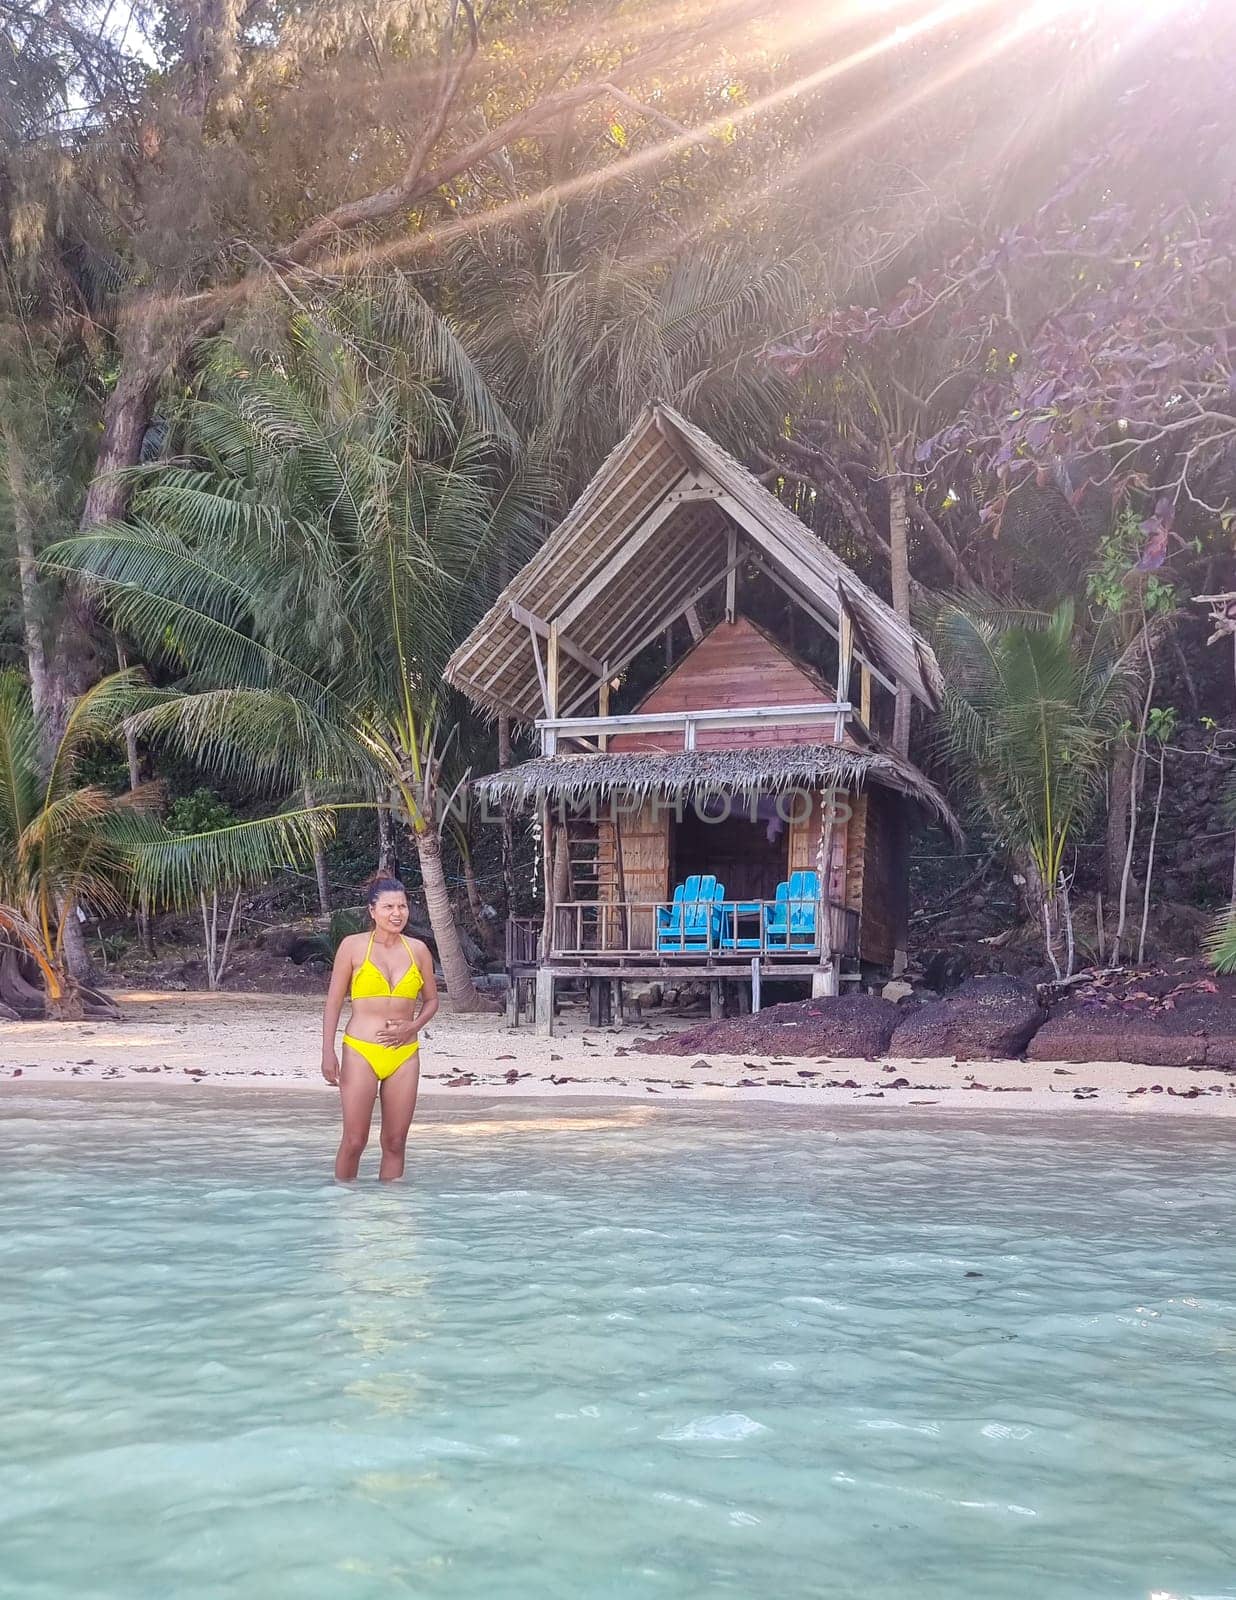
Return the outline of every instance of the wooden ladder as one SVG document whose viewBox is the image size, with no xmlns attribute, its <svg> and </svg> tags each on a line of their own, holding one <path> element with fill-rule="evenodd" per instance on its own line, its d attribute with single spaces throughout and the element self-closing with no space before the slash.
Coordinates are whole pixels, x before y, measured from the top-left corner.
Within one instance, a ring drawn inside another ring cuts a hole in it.
<svg viewBox="0 0 1236 1600">
<path fill-rule="evenodd" d="M 571 898 L 580 901 L 593 901 L 606 904 L 621 904 L 625 899 L 625 893 L 621 833 L 617 820 L 603 827 L 587 818 L 570 819 L 567 826 L 568 854 Z"/>
</svg>

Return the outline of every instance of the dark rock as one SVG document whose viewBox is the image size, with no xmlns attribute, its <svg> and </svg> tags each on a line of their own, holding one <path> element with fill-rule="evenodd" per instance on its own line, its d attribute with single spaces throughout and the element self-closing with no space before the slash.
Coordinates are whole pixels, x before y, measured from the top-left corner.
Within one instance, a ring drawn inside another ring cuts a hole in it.
<svg viewBox="0 0 1236 1600">
<path fill-rule="evenodd" d="M 1125 1017 L 1105 1012 L 1089 1014 L 1073 1011 L 1053 1018 L 1042 1027 L 1030 1043 L 1028 1054 L 1032 1060 L 1073 1062 L 1120 1061 L 1158 1066 L 1181 1067 L 1205 1064 L 1208 1043 L 1205 1038 L 1172 1034 L 1150 1017 Z"/>
<path fill-rule="evenodd" d="M 691 1055 L 717 1054 L 798 1057 L 871 1058 L 885 1054 L 897 1023 L 906 1017 L 906 1008 L 862 993 L 776 1005 L 756 1014 L 710 1022 L 664 1036 L 642 1047 L 650 1054 Z"/>
<path fill-rule="evenodd" d="M 1034 1039 L 1029 1052 L 1033 1059 L 1080 1062 L 1109 1060 L 1168 1067 L 1209 1066 L 1236 1071 L 1236 978 L 1218 977 L 1199 961 L 1177 961 L 1164 971 L 1140 971 L 1124 977 L 1100 977 L 1070 995 Z"/>
<path fill-rule="evenodd" d="M 954 1056 L 959 1060 L 1004 1060 L 1021 1055 L 1048 1015 L 1032 985 L 1008 975 L 970 978 L 951 996 L 924 1005 L 914 1014 L 899 1020 L 888 1049 L 892 1056 L 913 1058 Z"/>
<path fill-rule="evenodd" d="M 936 951 L 927 958 L 923 965 L 923 981 L 926 987 L 939 991 L 949 991 L 957 989 L 970 972 L 969 956 L 965 950 L 946 949 Z"/>
</svg>

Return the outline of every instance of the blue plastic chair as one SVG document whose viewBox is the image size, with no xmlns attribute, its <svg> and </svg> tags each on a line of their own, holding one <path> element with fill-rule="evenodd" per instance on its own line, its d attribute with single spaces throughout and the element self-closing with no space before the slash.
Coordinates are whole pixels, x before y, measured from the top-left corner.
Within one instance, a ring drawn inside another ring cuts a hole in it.
<svg viewBox="0 0 1236 1600">
<path fill-rule="evenodd" d="M 720 933 L 721 913 L 717 902 L 724 899 L 724 887 L 711 875 L 693 875 L 674 890 L 672 907 L 658 908 L 656 915 L 656 948 L 658 952 L 705 952 L 716 948 Z"/>
<path fill-rule="evenodd" d="M 789 880 L 778 885 L 774 905 L 767 913 L 765 920 L 765 936 L 768 947 L 779 951 L 812 950 L 817 942 L 817 910 L 820 898 L 819 876 L 813 870 L 792 873 Z"/>
</svg>

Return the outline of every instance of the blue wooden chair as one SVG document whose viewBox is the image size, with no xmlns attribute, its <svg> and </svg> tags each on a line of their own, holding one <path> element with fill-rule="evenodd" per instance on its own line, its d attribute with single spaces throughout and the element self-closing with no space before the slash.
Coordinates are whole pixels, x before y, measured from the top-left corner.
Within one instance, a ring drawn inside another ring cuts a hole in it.
<svg viewBox="0 0 1236 1600">
<path fill-rule="evenodd" d="M 658 952 L 707 952 L 717 947 L 721 928 L 721 914 L 718 902 L 724 899 L 724 887 L 718 884 L 713 875 L 692 875 L 684 883 L 675 887 L 672 906 L 657 908 L 655 945 Z"/>
<path fill-rule="evenodd" d="M 765 915 L 765 936 L 767 947 L 779 951 L 812 950 L 817 942 L 817 920 L 820 896 L 819 877 L 813 870 L 791 873 L 789 880 L 778 885 L 774 904 Z"/>
</svg>

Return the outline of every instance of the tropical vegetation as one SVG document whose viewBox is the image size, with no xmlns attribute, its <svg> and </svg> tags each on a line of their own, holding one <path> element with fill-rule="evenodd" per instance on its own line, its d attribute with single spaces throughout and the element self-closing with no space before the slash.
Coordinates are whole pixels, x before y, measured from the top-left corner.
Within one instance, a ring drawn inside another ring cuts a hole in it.
<svg viewBox="0 0 1236 1600">
<path fill-rule="evenodd" d="M 119 13 L 99 0 L 0 0 L 0 637 L 9 774 L 1 890 L 11 982 L 39 979 L 57 1005 L 89 969 L 81 921 L 205 904 L 220 957 L 236 892 L 288 862 L 314 875 L 313 905 L 329 914 L 342 881 L 405 852 L 453 996 L 476 999 L 466 924 L 536 890 L 508 827 L 499 861 L 450 803 L 473 769 L 512 759 L 520 730 L 479 722 L 442 685 L 449 650 L 538 543 L 648 398 L 666 398 L 746 461 L 816 533 L 906 614 L 933 628 L 949 681 L 944 736 L 934 747 L 907 716 L 885 731 L 969 802 L 977 853 L 1022 886 L 1050 968 L 1071 969 L 1078 898 L 1095 907 L 1084 958 L 1121 959 L 1152 946 L 1158 897 L 1220 914 L 1236 905 L 1232 821 L 1193 802 L 1236 753 L 1231 606 L 1236 469 L 1236 212 L 1228 128 L 1236 19 L 1222 0 L 1128 8 L 1098 5 L 655 5 L 649 0 L 430 1 L 234 6 L 191 0 Z M 223 808 L 186 834 L 186 800 L 206 787 Z"/>
</svg>

